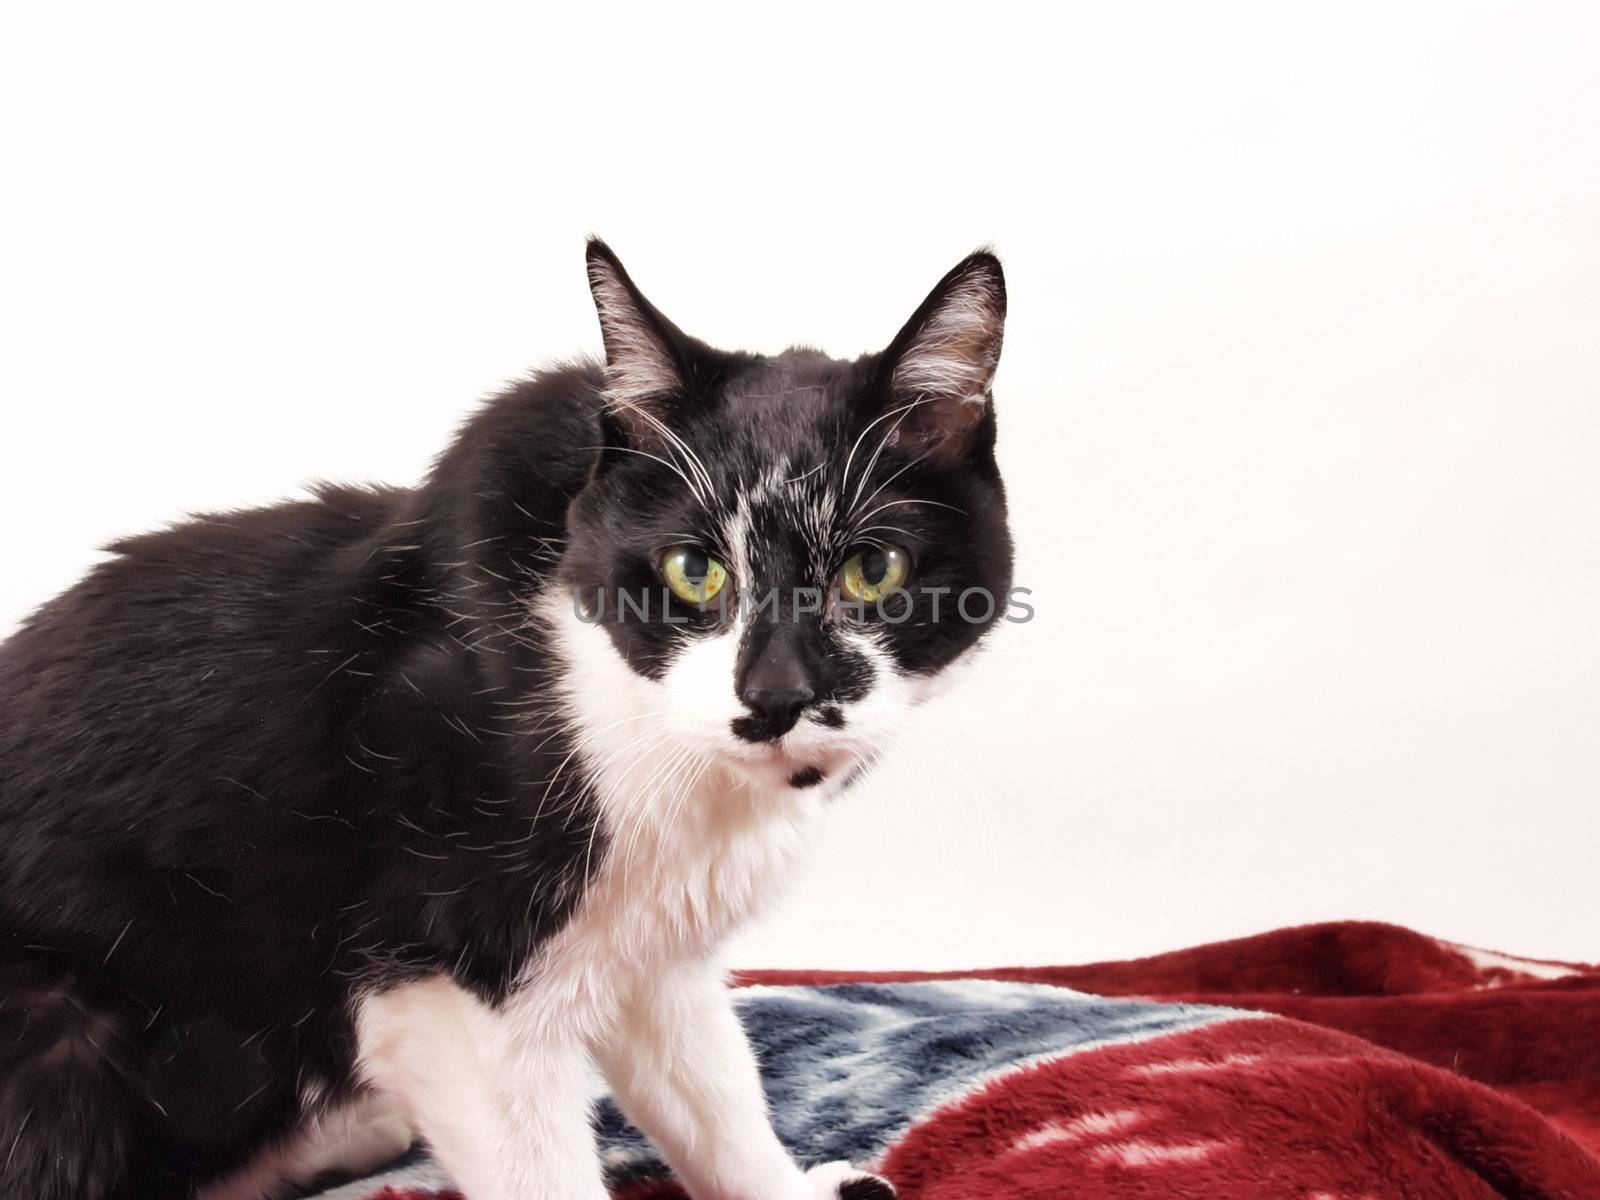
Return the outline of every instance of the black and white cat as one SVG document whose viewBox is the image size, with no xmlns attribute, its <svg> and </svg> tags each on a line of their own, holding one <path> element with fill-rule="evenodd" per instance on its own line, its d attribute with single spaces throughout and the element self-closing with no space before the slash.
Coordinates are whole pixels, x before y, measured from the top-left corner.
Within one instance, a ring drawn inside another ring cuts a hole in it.
<svg viewBox="0 0 1600 1200">
<path fill-rule="evenodd" d="M 0 650 L 0 1196 L 7 1200 L 243 1200 L 393 1157 L 419 1132 L 470 1200 L 603 1200 L 606 1193 L 588 1122 L 593 1064 L 697 1200 L 791 1200 L 889 1195 L 887 1186 L 845 1165 L 797 1166 L 770 1129 L 755 1064 L 725 990 L 717 952 L 732 930 L 766 905 L 809 843 L 820 809 L 872 763 L 948 666 L 976 644 L 1004 608 L 1012 562 L 990 396 L 1006 305 L 999 261 L 980 251 L 948 273 L 885 351 L 845 363 L 804 348 L 771 357 L 718 351 L 683 334 L 641 295 L 609 248 L 592 242 L 587 260 L 607 361 L 548 370 L 500 395 L 469 421 L 417 490 L 320 487 L 312 500 L 202 517 L 112 546 L 115 556 L 40 610 Z"/>
</svg>

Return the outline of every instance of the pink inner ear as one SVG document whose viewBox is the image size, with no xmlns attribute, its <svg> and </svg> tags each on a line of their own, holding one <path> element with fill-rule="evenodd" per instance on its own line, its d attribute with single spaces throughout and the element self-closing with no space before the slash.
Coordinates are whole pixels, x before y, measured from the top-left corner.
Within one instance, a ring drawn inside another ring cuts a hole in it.
<svg viewBox="0 0 1600 1200">
<path fill-rule="evenodd" d="M 966 404 L 983 401 L 991 383 L 1000 352 L 1004 315 L 1003 300 L 983 276 L 975 275 L 956 284 L 923 319 L 895 367 L 893 380 L 896 390 L 906 395 L 935 398 L 935 408 L 944 408 L 949 401 Z M 951 411 L 930 414 L 936 423 L 967 424 L 965 414 Z"/>
</svg>

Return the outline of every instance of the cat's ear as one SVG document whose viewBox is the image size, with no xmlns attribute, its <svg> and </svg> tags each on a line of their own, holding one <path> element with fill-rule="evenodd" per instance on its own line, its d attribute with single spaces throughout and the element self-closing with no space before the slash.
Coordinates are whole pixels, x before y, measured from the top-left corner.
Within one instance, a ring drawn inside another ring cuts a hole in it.
<svg viewBox="0 0 1600 1200">
<path fill-rule="evenodd" d="M 883 383 L 891 411 L 895 410 L 893 440 L 931 455 L 960 456 L 972 443 L 972 436 L 989 412 L 992 402 L 991 389 L 1002 345 L 1006 307 L 1006 289 L 1000 260 L 988 250 L 979 250 L 960 262 L 936 285 L 882 356 Z"/>
<path fill-rule="evenodd" d="M 606 392 L 608 416 L 632 445 L 653 445 L 662 441 L 662 424 L 667 424 L 688 387 L 694 343 L 675 326 L 640 292 L 613 251 L 602 241 L 593 237 L 588 243 L 586 257 L 588 278 L 600 323 L 606 359 Z"/>
</svg>

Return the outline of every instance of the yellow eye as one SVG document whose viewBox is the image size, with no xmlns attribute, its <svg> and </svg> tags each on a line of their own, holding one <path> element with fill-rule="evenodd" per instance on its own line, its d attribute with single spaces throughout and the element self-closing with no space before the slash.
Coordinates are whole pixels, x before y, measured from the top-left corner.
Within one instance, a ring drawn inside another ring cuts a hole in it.
<svg viewBox="0 0 1600 1200">
<path fill-rule="evenodd" d="M 701 549 L 693 546 L 681 545 L 669 548 L 662 557 L 659 569 L 663 580 L 677 598 L 691 605 L 702 606 L 713 600 L 723 589 L 729 577 L 725 566 Z"/>
<path fill-rule="evenodd" d="M 855 603 L 875 604 L 890 591 L 903 586 L 910 573 L 909 557 L 904 550 L 890 546 L 874 546 L 857 551 L 845 562 L 839 577 L 840 591 L 846 600 Z"/>
</svg>

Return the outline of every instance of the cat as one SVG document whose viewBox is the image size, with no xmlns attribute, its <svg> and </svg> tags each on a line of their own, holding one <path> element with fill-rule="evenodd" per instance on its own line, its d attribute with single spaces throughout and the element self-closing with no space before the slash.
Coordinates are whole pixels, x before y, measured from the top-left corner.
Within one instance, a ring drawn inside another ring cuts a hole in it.
<svg viewBox="0 0 1600 1200">
<path fill-rule="evenodd" d="M 980 643 L 998 614 L 950 598 L 1008 593 L 1012 559 L 991 395 L 1007 304 L 1000 261 L 979 250 L 946 274 L 884 351 L 843 362 L 802 347 L 771 356 L 720 351 L 683 333 L 643 296 L 611 249 L 595 239 L 585 257 L 605 358 L 554 367 L 513 386 L 468 420 L 417 489 L 318 485 L 308 500 L 203 516 L 110 546 L 111 557 L 32 615 L 0 650 L 0 1196 L 7 1200 L 251 1200 L 304 1186 L 328 1170 L 371 1170 L 422 1137 L 469 1200 L 603 1200 L 607 1193 L 589 1122 L 593 1067 L 695 1200 L 804 1200 L 893 1196 L 889 1184 L 846 1164 L 797 1165 L 772 1132 L 754 1060 L 726 991 L 718 951 L 733 930 L 766 907 L 813 838 L 819 813 L 868 769 L 951 665 Z"/>
</svg>

